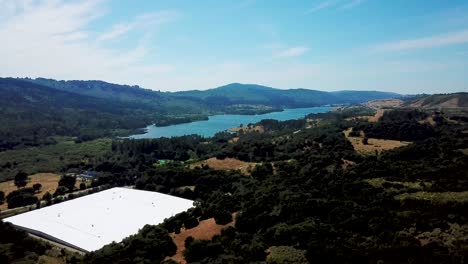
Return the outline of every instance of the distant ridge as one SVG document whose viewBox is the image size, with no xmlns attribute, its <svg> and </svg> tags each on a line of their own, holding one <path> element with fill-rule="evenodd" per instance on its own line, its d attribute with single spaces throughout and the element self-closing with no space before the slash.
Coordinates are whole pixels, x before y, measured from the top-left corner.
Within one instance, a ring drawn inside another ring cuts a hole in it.
<svg viewBox="0 0 468 264">
<path fill-rule="evenodd" d="M 159 111 L 166 113 L 189 113 L 212 112 L 241 113 L 254 113 L 260 109 L 261 111 L 276 110 L 287 108 L 309 107 L 334 104 L 353 104 L 365 102 L 371 100 L 397 98 L 402 95 L 390 92 L 368 91 L 356 91 L 346 90 L 334 92 L 328 92 L 303 88 L 291 89 L 280 89 L 254 84 L 233 83 L 206 90 L 195 90 L 175 92 L 161 92 L 142 88 L 138 86 L 120 85 L 97 80 L 81 81 L 77 80 L 65 81 L 58 81 L 53 79 L 39 78 L 34 79 L 26 78 L 22 80 L 46 86 L 55 89 L 99 98 L 150 105 L 152 107 L 158 106 Z"/>
<path fill-rule="evenodd" d="M 227 85 L 207 90 L 196 90 L 176 92 L 172 94 L 178 96 L 198 98 L 203 100 L 208 103 L 215 104 L 220 102 L 224 104 L 228 103 L 233 104 L 243 103 L 254 104 L 260 104 L 277 107 L 303 107 L 316 106 L 330 104 L 349 104 L 365 102 L 371 100 L 397 98 L 402 96 L 400 94 L 388 92 L 370 91 L 349 91 L 349 90 L 333 92 L 327 92 L 302 88 L 294 89 L 280 89 L 254 84 L 248 84 L 232 83 Z"/>
<path fill-rule="evenodd" d="M 445 109 L 452 108 L 468 108 L 468 93 L 464 92 L 459 92 L 461 93 L 443 94 L 425 95 L 417 96 L 416 98 L 409 100 L 405 102 L 404 106 L 409 107 L 425 108 L 430 109 L 434 109 L 441 108 L 439 109 L 447 108 Z"/>
</svg>

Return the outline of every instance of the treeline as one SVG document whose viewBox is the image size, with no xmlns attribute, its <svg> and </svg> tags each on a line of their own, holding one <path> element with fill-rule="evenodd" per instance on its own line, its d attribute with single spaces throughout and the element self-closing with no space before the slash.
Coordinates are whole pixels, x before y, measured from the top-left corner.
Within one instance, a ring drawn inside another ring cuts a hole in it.
<svg viewBox="0 0 468 264">
<path fill-rule="evenodd" d="M 373 138 L 389 139 L 407 141 L 414 141 L 423 140 L 435 136 L 435 128 L 431 125 L 422 121 L 431 116 L 427 113 L 419 110 L 394 110 L 392 111 L 386 111 L 376 124 L 367 124 L 357 128 L 363 130 L 368 137 Z M 444 120 L 437 120 L 440 124 Z"/>
<path fill-rule="evenodd" d="M 39 256 L 43 255 L 50 246 L 47 246 L 37 240 L 32 238 L 26 233 L 22 231 L 16 229 L 10 224 L 4 222 L 0 220 L 0 263 L 20 263 L 29 264 L 38 263 Z"/>
<path fill-rule="evenodd" d="M 167 125 L 193 121 L 207 118 L 203 114 L 171 115 L 167 113 L 158 105 L 141 104 L 133 101 L 120 101 L 116 99 L 105 99 L 58 90 L 19 79 L 5 78 L 0 78 L 0 118 L 2 122 L 0 129 L 0 151 L 29 147 L 34 147 L 57 143 L 55 136 L 66 136 L 75 137 L 77 142 L 87 141 L 104 137 L 112 137 L 140 133 L 142 128 L 150 124 Z"/>
</svg>

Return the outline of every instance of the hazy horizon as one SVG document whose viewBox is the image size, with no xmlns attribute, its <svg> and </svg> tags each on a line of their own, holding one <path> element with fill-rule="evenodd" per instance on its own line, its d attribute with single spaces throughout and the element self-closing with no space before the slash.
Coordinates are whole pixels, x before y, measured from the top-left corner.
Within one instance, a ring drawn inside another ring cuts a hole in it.
<svg viewBox="0 0 468 264">
<path fill-rule="evenodd" d="M 464 1 L 425 1 L 325 0 L 285 2 L 272 2 L 263 0 L 186 2 L 182 1 L 147 1 L 136 4 L 132 1 L 84 0 L 65 1 L 19 0 L 15 1 L 0 1 L 0 34 L 3 40 L 0 44 L 0 76 L 27 77 L 34 78 L 41 77 L 62 80 L 100 80 L 113 83 L 135 85 L 154 90 L 169 91 L 204 90 L 232 83 L 257 84 L 281 89 L 302 88 L 324 91 L 357 90 L 396 92 L 402 94 L 468 92 L 468 3 Z"/>
</svg>

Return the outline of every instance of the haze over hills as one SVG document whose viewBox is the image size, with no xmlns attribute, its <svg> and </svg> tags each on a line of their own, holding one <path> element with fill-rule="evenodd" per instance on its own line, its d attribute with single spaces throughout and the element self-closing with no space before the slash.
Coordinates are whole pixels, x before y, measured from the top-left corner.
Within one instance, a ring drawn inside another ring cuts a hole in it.
<svg viewBox="0 0 468 264">
<path fill-rule="evenodd" d="M 161 126 L 189 122 L 204 119 L 213 114 L 256 114 L 277 111 L 286 108 L 309 107 L 333 104 L 355 104 L 377 99 L 398 98 L 402 96 L 396 93 L 372 91 L 348 91 L 328 92 L 304 89 L 277 89 L 259 85 L 234 83 L 205 91 L 161 92 L 133 86 L 114 84 L 101 81 L 62 81 L 40 78 L 36 79 L 0 78 L 1 108 L 0 116 L 3 124 L 0 130 L 0 150 L 54 143 L 53 136 L 72 136 L 82 140 L 89 140 L 103 137 L 135 134 L 142 128 L 150 124 Z M 454 100 L 462 105 L 466 105 L 466 94 L 462 93 L 443 97 L 453 104 Z M 424 102 L 442 101 L 434 96 Z"/>
<path fill-rule="evenodd" d="M 286 108 L 318 106 L 328 104 L 357 103 L 375 99 L 399 97 L 399 94 L 379 92 L 326 92 L 303 89 L 282 90 L 256 85 L 231 84 L 226 86 L 204 91 L 193 91 L 173 93 L 165 93 L 133 86 L 113 84 L 101 81 L 62 81 L 40 78 L 36 79 L 0 78 L 1 108 L 0 116 L 3 124 L 0 130 L 0 149 L 9 149 L 24 146 L 34 146 L 54 142 L 50 137 L 59 136 L 73 136 L 83 140 L 88 140 L 108 136 L 129 135 L 150 124 L 155 124 L 161 126 L 206 119 L 208 115 L 221 113 L 254 114 L 276 111 Z"/>
<path fill-rule="evenodd" d="M 358 103 L 376 99 L 396 98 L 402 96 L 398 94 L 389 92 L 367 91 L 349 91 L 327 92 L 302 88 L 296 89 L 277 89 L 270 87 L 253 84 L 247 84 L 234 83 L 208 90 L 199 91 L 199 90 L 176 92 L 173 95 L 180 96 L 185 96 L 199 98 L 210 104 L 261 104 L 276 107 L 305 107 L 329 104 L 343 104 Z"/>
<path fill-rule="evenodd" d="M 448 108 L 446 109 L 455 108 L 468 108 L 468 93 L 464 92 L 459 93 L 445 94 L 436 94 L 432 95 L 420 96 L 414 99 L 408 101 L 402 106 L 411 107 L 426 108 L 430 109 L 441 108 Z"/>
<path fill-rule="evenodd" d="M 199 90 L 175 92 L 174 93 L 166 92 L 165 93 L 142 88 L 138 86 L 133 86 L 114 84 L 101 81 L 59 81 L 51 79 L 39 78 L 35 79 L 24 79 L 24 80 L 43 85 L 56 89 L 95 97 L 125 101 L 155 104 L 169 107 L 182 101 L 185 107 L 188 101 L 192 107 L 203 107 L 207 109 L 226 111 L 222 108 L 228 105 L 243 104 L 266 105 L 274 108 L 295 107 L 306 107 L 330 104 L 344 104 L 364 102 L 370 100 L 401 97 L 398 93 L 371 91 L 348 91 L 328 92 L 301 88 L 299 89 L 280 89 L 254 84 L 246 84 L 234 83 L 211 89 L 200 91 Z"/>
</svg>

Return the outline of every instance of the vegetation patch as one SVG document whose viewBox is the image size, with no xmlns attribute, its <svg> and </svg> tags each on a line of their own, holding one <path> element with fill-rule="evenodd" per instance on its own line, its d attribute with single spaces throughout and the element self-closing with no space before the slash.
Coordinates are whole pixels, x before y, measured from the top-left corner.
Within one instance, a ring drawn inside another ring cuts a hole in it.
<svg viewBox="0 0 468 264">
<path fill-rule="evenodd" d="M 412 142 L 393 140 L 383 139 L 369 138 L 366 145 L 364 142 L 364 138 L 362 137 L 351 136 L 352 128 L 348 128 L 350 129 L 343 131 L 346 137 L 353 146 L 356 151 L 361 154 L 366 155 L 380 154 L 382 152 L 409 145 Z"/>
<path fill-rule="evenodd" d="M 369 179 L 363 180 L 367 183 L 376 188 L 380 188 L 397 190 L 398 189 L 405 188 L 417 190 L 422 190 L 427 187 L 430 187 L 432 184 L 428 182 L 419 181 L 417 182 L 412 182 L 392 181 L 386 180 L 383 178 L 372 178 L 374 179 Z"/>
<path fill-rule="evenodd" d="M 264 133 L 265 131 L 264 127 L 259 125 L 254 125 L 256 126 L 250 125 L 245 126 L 241 125 L 241 126 L 233 128 L 230 128 L 229 131 L 232 132 L 239 133 L 239 134 L 256 132 L 260 133 Z"/>
<path fill-rule="evenodd" d="M 387 108 L 400 107 L 404 102 L 403 100 L 397 99 L 384 99 L 382 100 L 373 100 L 366 103 L 367 105 L 367 106 L 375 108 Z"/>
<path fill-rule="evenodd" d="M 172 232 L 171 236 L 173 240 L 177 247 L 177 251 L 175 255 L 169 258 L 179 263 L 186 263 L 186 260 L 184 258 L 183 253 L 185 249 L 185 242 L 190 236 L 194 239 L 201 240 L 208 240 L 212 239 L 215 235 L 219 235 L 223 229 L 235 225 L 235 220 L 225 225 L 218 225 L 213 217 L 205 220 L 200 221 L 198 226 L 188 229 L 183 228 L 178 234 Z M 235 219 L 235 214 L 233 214 L 233 219 Z"/>
<path fill-rule="evenodd" d="M 103 157 L 111 151 L 111 139 L 100 139 L 81 143 L 77 143 L 71 139 L 65 139 L 56 144 L 40 147 L 36 147 L 0 152 L 0 181 L 12 179 L 18 172 L 22 171 L 28 174 L 44 172 L 59 172 L 65 169 L 72 168 L 86 167 L 86 165 L 95 162 Z"/>
<path fill-rule="evenodd" d="M 273 246 L 268 249 L 269 256 L 267 256 L 266 263 L 271 264 L 305 264 L 309 263 L 305 256 L 306 251 L 297 249 L 291 246 Z"/>
<path fill-rule="evenodd" d="M 44 194 L 48 192 L 52 194 L 54 193 L 58 186 L 58 182 L 60 181 L 61 176 L 57 174 L 51 173 L 37 173 L 39 174 L 30 175 L 28 179 L 26 187 L 32 187 L 36 184 L 40 184 L 41 186 L 40 190 L 34 194 L 39 200 Z M 19 188 L 15 184 L 14 179 L 9 181 L 3 182 L 0 183 L 0 191 L 4 192 L 6 195 L 13 191 L 17 190 Z M 5 204 L 0 205 L 0 210 L 7 209 L 7 203 L 3 203 Z M 77 182 L 75 187 L 79 188 L 79 183 Z"/>
<path fill-rule="evenodd" d="M 218 159 L 216 158 L 210 158 L 206 160 L 192 165 L 192 168 L 199 167 L 205 165 L 213 169 L 218 170 L 239 170 L 244 174 L 249 174 L 252 170 L 258 163 L 251 162 L 247 162 L 243 161 L 233 158 Z"/>
<path fill-rule="evenodd" d="M 395 199 L 402 200 L 421 200 L 430 201 L 434 203 L 444 204 L 453 202 L 460 203 L 464 203 L 468 202 L 468 191 L 460 192 L 431 192 L 419 191 L 421 192 L 410 193 L 406 193 L 395 196 Z"/>
</svg>

